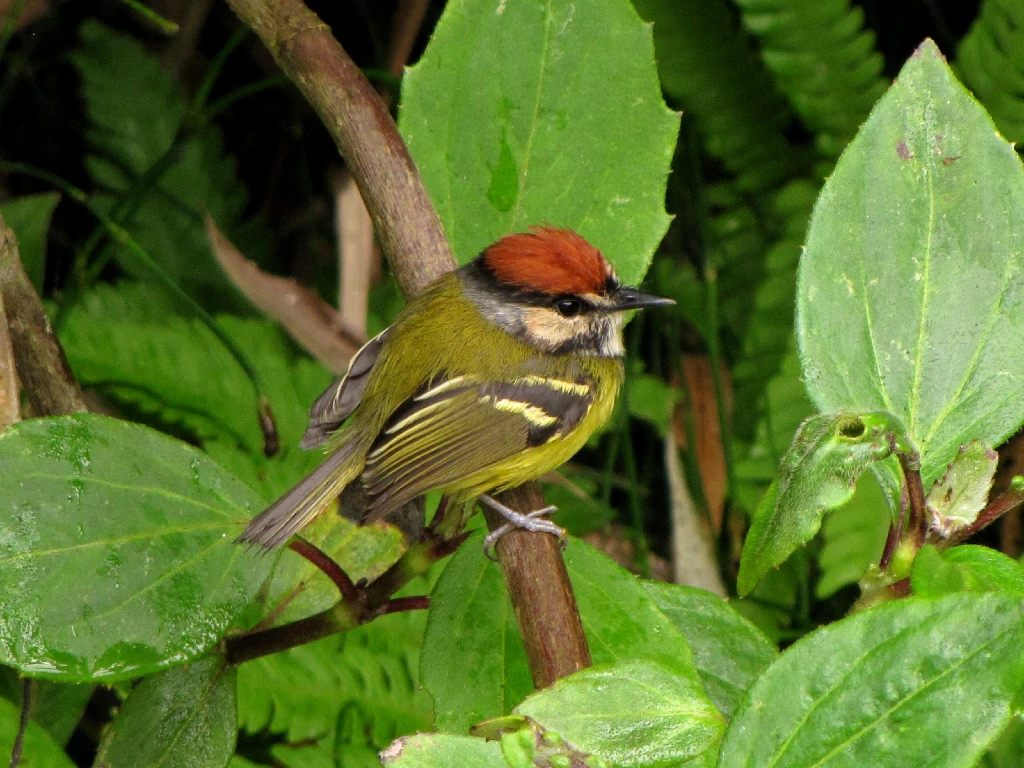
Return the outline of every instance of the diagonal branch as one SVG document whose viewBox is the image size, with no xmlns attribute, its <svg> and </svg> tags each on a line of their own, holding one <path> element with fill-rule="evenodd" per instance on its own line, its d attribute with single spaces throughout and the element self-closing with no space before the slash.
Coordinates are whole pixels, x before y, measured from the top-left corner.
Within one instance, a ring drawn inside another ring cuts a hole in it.
<svg viewBox="0 0 1024 768">
<path fill-rule="evenodd" d="M 404 294 L 409 298 L 455 266 L 444 231 L 416 168 L 382 100 L 323 23 L 299 0 L 226 0 L 239 17 L 256 32 L 320 116 L 343 156 L 369 211 L 386 256 Z M 548 534 L 514 531 L 497 548 L 526 647 L 537 649 L 530 656 L 531 672 L 540 686 L 590 664 L 589 652 L 564 562 Z M 510 506 L 530 512 L 540 496 L 539 489 L 524 490 Z"/>
</svg>

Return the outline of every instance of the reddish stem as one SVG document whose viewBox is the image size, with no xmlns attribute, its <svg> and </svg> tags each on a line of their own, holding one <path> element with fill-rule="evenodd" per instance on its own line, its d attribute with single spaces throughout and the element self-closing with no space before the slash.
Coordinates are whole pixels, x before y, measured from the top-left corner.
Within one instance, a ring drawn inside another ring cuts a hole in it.
<svg viewBox="0 0 1024 768">
<path fill-rule="evenodd" d="M 294 538 L 288 544 L 288 548 L 300 555 L 319 569 L 336 584 L 343 600 L 347 602 L 357 602 L 360 598 L 360 593 L 345 571 L 323 551 L 304 539 Z"/>
</svg>

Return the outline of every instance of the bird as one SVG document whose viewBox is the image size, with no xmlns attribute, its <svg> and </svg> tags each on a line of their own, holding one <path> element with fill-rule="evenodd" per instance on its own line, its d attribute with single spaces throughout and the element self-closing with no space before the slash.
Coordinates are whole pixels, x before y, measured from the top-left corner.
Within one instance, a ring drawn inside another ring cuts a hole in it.
<svg viewBox="0 0 1024 768">
<path fill-rule="evenodd" d="M 537 478 L 566 462 L 610 416 L 624 377 L 623 325 L 628 311 L 676 302 L 623 285 L 600 251 L 572 229 L 543 225 L 502 237 L 463 266 L 440 277 L 404 307 L 392 325 L 364 345 L 351 359 L 347 372 L 314 402 L 301 448 L 327 448 L 327 459 L 248 524 L 238 542 L 267 549 L 283 545 L 306 526 L 351 484 L 360 482 L 364 524 L 379 520 L 429 491 L 440 491 L 456 504 L 479 499 L 510 521 L 489 536 L 484 550 L 512 526 L 564 536 L 566 532 L 544 517 L 552 507 L 521 514 L 502 504 L 492 495 Z"/>
</svg>

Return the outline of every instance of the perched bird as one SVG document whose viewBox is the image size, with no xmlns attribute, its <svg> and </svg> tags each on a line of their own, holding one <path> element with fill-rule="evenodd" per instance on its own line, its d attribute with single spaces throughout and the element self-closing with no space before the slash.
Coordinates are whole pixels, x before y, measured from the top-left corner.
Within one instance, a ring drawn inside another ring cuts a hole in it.
<svg viewBox="0 0 1024 768">
<path fill-rule="evenodd" d="M 310 423 L 301 444 L 306 449 L 327 445 L 330 454 L 324 463 L 248 524 L 239 541 L 270 548 L 284 544 L 353 482 L 361 482 L 366 505 L 364 523 L 379 519 L 429 491 L 440 490 L 458 504 L 479 497 L 507 517 L 513 526 L 564 534 L 556 525 L 538 516 L 552 508 L 521 515 L 487 496 L 536 478 L 566 462 L 610 415 L 623 378 L 623 311 L 675 302 L 621 286 L 610 264 L 595 247 L 571 230 L 544 226 L 502 238 L 465 266 L 438 279 L 405 307 L 394 323 L 355 354 L 346 375 L 326 390 L 311 407 Z"/>
</svg>

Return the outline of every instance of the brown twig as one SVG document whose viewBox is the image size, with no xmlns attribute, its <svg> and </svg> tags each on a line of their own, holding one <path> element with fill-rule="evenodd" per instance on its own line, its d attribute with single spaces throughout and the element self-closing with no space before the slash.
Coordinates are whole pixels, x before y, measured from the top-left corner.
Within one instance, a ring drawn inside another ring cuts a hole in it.
<svg viewBox="0 0 1024 768">
<path fill-rule="evenodd" d="M 455 266 L 443 229 L 415 166 L 381 98 L 321 20 L 299 0 L 227 0 L 236 14 L 260 36 L 285 73 L 294 81 L 326 125 L 357 184 L 373 220 L 380 242 L 405 296 L 413 296 Z"/>
<path fill-rule="evenodd" d="M 388 56 L 388 69 L 395 77 L 400 76 L 409 59 L 423 23 L 430 0 L 399 0 L 398 6 L 395 13 L 392 30 L 391 43 Z"/>
<path fill-rule="evenodd" d="M 901 468 L 905 479 L 909 506 L 909 514 L 906 530 L 913 538 L 914 542 L 918 548 L 923 545 L 926 537 L 928 524 L 925 505 L 925 496 L 920 471 L 920 462 L 915 457 L 899 451 L 898 456 Z"/>
<path fill-rule="evenodd" d="M 368 300 L 375 260 L 380 261 L 374 244 L 373 224 L 359 191 L 349 174 L 340 174 L 334 185 L 336 230 L 338 238 L 340 290 L 338 306 L 342 323 L 366 338 Z"/>
<path fill-rule="evenodd" d="M 269 274 L 261 270 L 243 254 L 220 232 L 212 218 L 208 216 L 206 220 L 207 235 L 213 252 L 219 264 L 238 289 L 256 306 L 283 326 L 296 342 L 327 368 L 339 375 L 345 372 L 351 357 L 365 341 L 365 333 L 361 334 L 345 326 L 340 315 L 313 291 L 291 279 Z"/>
<path fill-rule="evenodd" d="M 977 518 L 971 525 L 953 532 L 947 540 L 947 546 L 952 546 L 961 543 L 1007 513 L 1017 509 L 1024 505 L 1024 491 L 1009 491 L 992 500 L 982 511 Z"/>
<path fill-rule="evenodd" d="M 3 300 L 17 372 L 33 414 L 38 416 L 59 415 L 86 411 L 86 407 L 79 386 L 72 373 L 63 352 L 37 294 L 21 264 L 15 237 L 0 217 L 0 294 Z"/>
<path fill-rule="evenodd" d="M 349 576 L 333 559 L 320 549 L 311 543 L 301 538 L 295 538 L 289 542 L 288 547 L 319 569 L 336 585 L 343 600 L 355 602 L 359 599 L 359 592 Z"/>
<path fill-rule="evenodd" d="M 319 18 L 298 0 L 227 0 L 232 8 L 263 40 L 285 73 L 296 83 L 331 133 L 366 203 L 385 254 L 404 294 L 410 298 L 455 266 L 444 232 L 417 170 L 382 100 Z M 500 541 L 498 552 L 531 662 L 535 682 L 539 687 L 590 664 L 590 657 L 568 576 L 558 547 L 548 534 L 514 531 Z M 534 500 L 526 509 L 544 505 L 536 485 L 521 492 Z"/>
<path fill-rule="evenodd" d="M 25 736 L 29 725 L 33 703 L 35 690 L 34 680 L 25 677 L 22 681 L 22 698 L 19 725 L 12 749 L 10 763 L 10 768 L 19 768 L 22 756 Z"/>
<path fill-rule="evenodd" d="M 553 535 L 516 529 L 499 538 L 496 549 L 520 629 L 535 686 L 540 689 L 591 664 L 590 654 L 558 540 Z M 499 498 L 505 505 L 522 512 L 527 512 L 545 507 L 543 495 L 537 483 L 529 483 L 501 494 Z M 499 514 L 484 507 L 484 513 L 491 531 L 507 522 Z"/>
<path fill-rule="evenodd" d="M 20 398 L 17 373 L 13 348 L 9 332 L 3 301 L 2 292 L 0 292 L 0 433 L 20 420 Z"/>
</svg>

